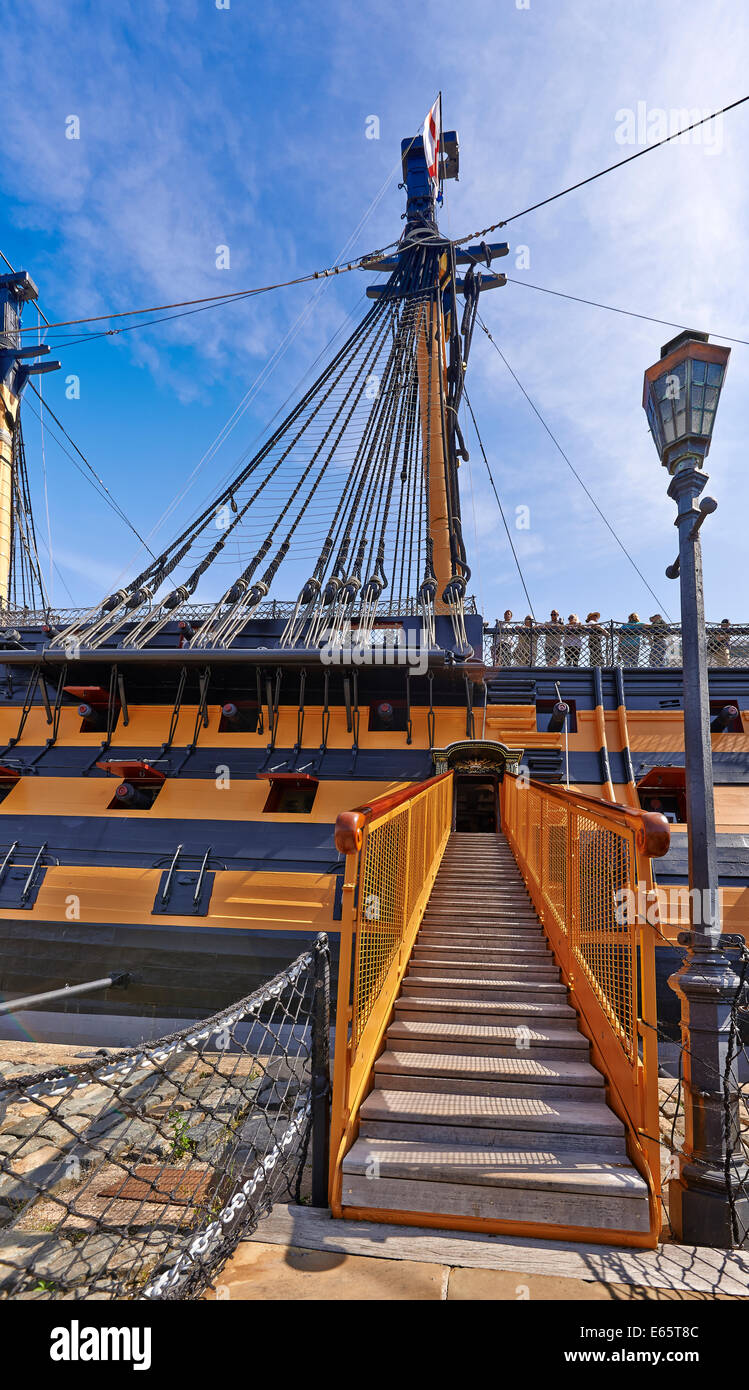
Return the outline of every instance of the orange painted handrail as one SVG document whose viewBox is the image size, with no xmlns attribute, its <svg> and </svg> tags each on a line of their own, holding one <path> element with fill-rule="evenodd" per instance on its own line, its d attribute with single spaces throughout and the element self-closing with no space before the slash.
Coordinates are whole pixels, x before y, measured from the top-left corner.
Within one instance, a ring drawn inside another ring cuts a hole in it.
<svg viewBox="0 0 749 1390">
<path fill-rule="evenodd" d="M 634 830 L 638 840 L 638 849 L 649 858 L 663 857 L 669 851 L 671 831 L 670 823 L 662 813 L 639 810 L 586 793 L 561 788 L 531 779 L 526 783 L 551 797 L 568 804 L 580 804 L 581 808 L 597 809 L 607 815 L 613 813 L 621 818 L 621 823 Z"/>
<path fill-rule="evenodd" d="M 651 861 L 668 852 L 670 825 L 660 814 L 640 811 L 586 794 L 506 774 L 502 791 L 502 823 L 555 956 L 584 1034 L 590 1039 L 592 1061 L 606 1078 L 608 1101 L 625 1126 L 629 1156 L 648 1184 L 651 1213 L 650 1240 L 655 1244 L 660 1230 L 660 1165 L 654 921 L 657 905 Z M 640 912 L 641 888 L 649 910 Z"/>
<path fill-rule="evenodd" d="M 350 854 L 361 848 L 362 838 L 365 827 L 369 822 L 402 805 L 444 778 L 452 774 L 443 773 L 424 781 L 412 784 L 393 793 L 387 793 L 368 804 L 339 813 L 336 820 L 334 834 L 335 844 L 340 853 Z"/>
</svg>

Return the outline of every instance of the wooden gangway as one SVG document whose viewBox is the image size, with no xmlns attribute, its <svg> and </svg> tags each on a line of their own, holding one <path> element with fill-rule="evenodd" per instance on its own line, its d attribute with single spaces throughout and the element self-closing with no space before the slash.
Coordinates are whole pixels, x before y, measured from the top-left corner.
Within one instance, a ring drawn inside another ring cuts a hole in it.
<svg viewBox="0 0 749 1390">
<path fill-rule="evenodd" d="M 627 1156 L 624 1125 L 606 1103 L 604 1077 L 590 1063 L 590 1051 L 508 843 L 502 835 L 451 834 L 387 1033 L 385 1049 L 374 1064 L 374 1087 L 361 1107 L 359 1137 L 343 1161 L 343 1200 L 346 1205 L 438 1215 L 640 1232 L 649 1230 L 648 1187 Z"/>
<path fill-rule="evenodd" d="M 563 789 L 525 783 L 507 773 L 502 788 L 504 834 L 463 834 L 453 831 L 450 773 L 338 818 L 338 843 L 347 853 L 333 1105 L 330 1200 L 334 1215 L 438 1228 L 494 1231 L 650 1246 L 658 1239 L 660 1182 L 652 926 L 615 910 L 622 892 L 653 884 L 650 858 L 666 851 L 669 833 L 663 820 Z"/>
</svg>

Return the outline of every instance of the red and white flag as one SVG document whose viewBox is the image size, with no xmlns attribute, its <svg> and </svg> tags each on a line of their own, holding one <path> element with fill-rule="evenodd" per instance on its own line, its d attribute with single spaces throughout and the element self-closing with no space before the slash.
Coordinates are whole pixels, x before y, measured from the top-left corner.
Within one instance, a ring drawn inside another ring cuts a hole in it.
<svg viewBox="0 0 749 1390">
<path fill-rule="evenodd" d="M 434 186 L 439 183 L 439 159 L 442 135 L 441 126 L 441 100 L 439 96 L 425 118 L 423 130 L 423 138 L 424 150 L 428 173 Z"/>
</svg>

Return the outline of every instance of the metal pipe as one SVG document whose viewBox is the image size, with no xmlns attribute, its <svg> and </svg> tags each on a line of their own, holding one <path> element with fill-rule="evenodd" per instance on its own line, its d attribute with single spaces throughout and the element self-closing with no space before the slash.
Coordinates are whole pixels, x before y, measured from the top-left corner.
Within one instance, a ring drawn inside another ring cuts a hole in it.
<svg viewBox="0 0 749 1390">
<path fill-rule="evenodd" d="M 617 713 L 620 735 L 621 750 L 625 771 L 627 795 L 633 807 L 638 810 L 640 805 L 636 784 L 629 740 L 623 670 L 622 665 L 617 665 L 614 670 L 617 700 Z"/>
<path fill-rule="evenodd" d="M 92 981 L 42 993 L 18 998 L 0 1003 L 0 1016 L 15 1012 L 60 998 L 81 994 L 94 990 L 116 987 L 126 988 L 132 978 L 130 973 L 115 974 Z"/>
<path fill-rule="evenodd" d="M 243 648 L 192 649 L 164 648 L 130 649 L 87 649 L 82 645 L 75 662 L 84 665 L 150 665 L 163 666 L 167 664 L 194 666 L 235 664 L 256 666 L 279 665 L 286 666 L 305 665 L 309 667 L 319 654 L 305 649 Z M 39 664 L 58 666 L 69 660 L 69 655 L 60 649 L 44 648 L 40 650 L 25 649 L 0 651 L 0 665 L 33 667 Z M 453 668 L 444 651 L 435 649 L 428 654 L 429 668 Z M 483 663 L 477 661 L 457 663 L 454 668 L 458 675 L 464 675 L 467 669 L 484 670 Z M 324 670 L 329 668 L 321 662 Z"/>
<path fill-rule="evenodd" d="M 608 749 L 605 720 L 605 713 L 601 669 L 597 665 L 593 670 L 594 693 L 596 702 L 595 709 L 596 726 L 599 742 L 599 756 L 601 761 L 602 783 L 609 800 L 613 803 L 615 800 Z"/>
</svg>

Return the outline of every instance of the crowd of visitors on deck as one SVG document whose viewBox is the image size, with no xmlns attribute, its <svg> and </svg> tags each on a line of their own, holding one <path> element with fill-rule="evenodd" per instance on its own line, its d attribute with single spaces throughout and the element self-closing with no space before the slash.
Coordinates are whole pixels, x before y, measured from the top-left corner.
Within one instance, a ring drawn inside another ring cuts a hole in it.
<svg viewBox="0 0 749 1390">
<path fill-rule="evenodd" d="M 489 630 L 491 663 L 495 666 L 601 666 L 610 665 L 658 667 L 681 664 L 681 635 L 679 626 L 670 624 L 657 612 L 644 622 L 636 612 L 631 612 L 625 622 L 601 622 L 601 613 L 591 610 L 583 620 L 573 612 L 565 621 L 558 610 L 552 608 L 549 620 L 538 622 L 529 615 L 520 624 L 514 620 L 510 609 Z M 708 661 L 712 666 L 749 665 L 749 627 L 736 628 L 727 617 L 707 632 Z"/>
</svg>

